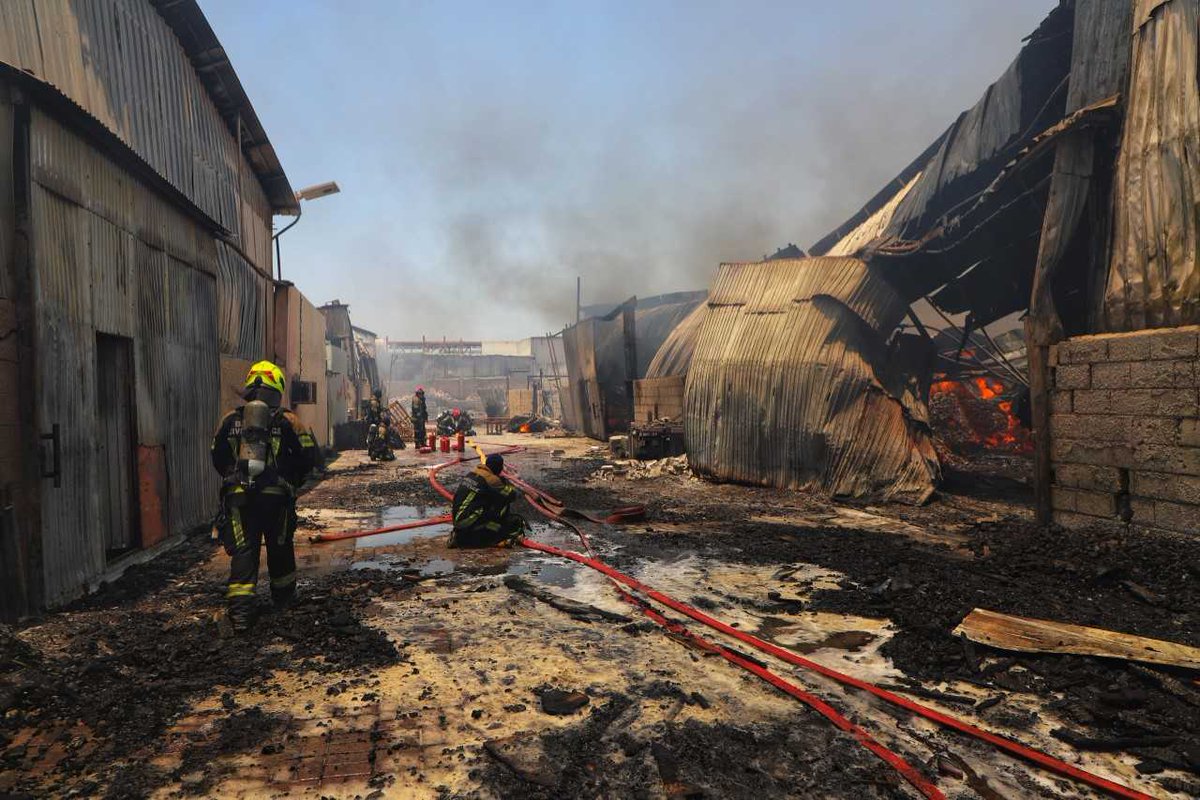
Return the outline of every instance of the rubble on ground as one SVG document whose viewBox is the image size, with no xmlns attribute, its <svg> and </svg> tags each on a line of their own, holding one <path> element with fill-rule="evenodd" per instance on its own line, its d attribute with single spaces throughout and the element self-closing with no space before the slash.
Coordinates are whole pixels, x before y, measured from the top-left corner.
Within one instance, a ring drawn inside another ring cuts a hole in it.
<svg viewBox="0 0 1200 800">
<path fill-rule="evenodd" d="M 691 473 L 686 454 L 681 456 L 645 461 L 620 459 L 603 465 L 594 473 L 593 478 L 599 481 L 627 480 L 634 481 L 667 476 L 687 476 L 694 480 L 700 480 Z"/>
</svg>

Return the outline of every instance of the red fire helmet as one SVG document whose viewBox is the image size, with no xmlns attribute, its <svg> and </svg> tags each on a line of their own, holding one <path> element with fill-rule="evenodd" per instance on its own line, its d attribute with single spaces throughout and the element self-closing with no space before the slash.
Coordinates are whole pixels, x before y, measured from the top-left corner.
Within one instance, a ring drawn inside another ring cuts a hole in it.
<svg viewBox="0 0 1200 800">
<path fill-rule="evenodd" d="M 459 408 L 454 408 L 452 411 L 452 416 L 454 417 L 458 417 L 462 414 Z"/>
</svg>

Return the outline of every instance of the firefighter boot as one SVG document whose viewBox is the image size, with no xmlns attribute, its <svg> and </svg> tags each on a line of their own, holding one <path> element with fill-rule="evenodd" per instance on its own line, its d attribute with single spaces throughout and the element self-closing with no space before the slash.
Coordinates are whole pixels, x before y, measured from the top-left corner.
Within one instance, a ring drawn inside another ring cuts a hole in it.
<svg viewBox="0 0 1200 800">
<path fill-rule="evenodd" d="M 231 632 L 237 636 L 245 633 L 251 628 L 253 607 L 251 598 L 236 597 L 231 599 L 227 608 L 227 617 Z"/>
</svg>

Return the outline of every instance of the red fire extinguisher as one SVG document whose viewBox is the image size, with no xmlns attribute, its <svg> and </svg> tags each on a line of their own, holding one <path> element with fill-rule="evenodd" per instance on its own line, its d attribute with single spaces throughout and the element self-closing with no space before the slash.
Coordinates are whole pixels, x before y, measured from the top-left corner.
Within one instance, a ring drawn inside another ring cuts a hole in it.
<svg viewBox="0 0 1200 800">
<path fill-rule="evenodd" d="M 460 452 L 464 452 L 465 448 L 465 433 L 461 431 L 456 434 L 456 445 L 455 449 Z"/>
<path fill-rule="evenodd" d="M 449 436 L 440 436 L 440 450 L 444 453 L 449 452 L 450 448 L 450 441 Z"/>
</svg>

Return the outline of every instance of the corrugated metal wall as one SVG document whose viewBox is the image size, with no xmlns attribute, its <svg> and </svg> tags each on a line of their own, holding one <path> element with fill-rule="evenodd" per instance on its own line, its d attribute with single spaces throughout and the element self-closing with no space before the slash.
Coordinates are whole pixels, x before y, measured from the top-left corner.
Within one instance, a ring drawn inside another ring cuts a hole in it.
<svg viewBox="0 0 1200 800">
<path fill-rule="evenodd" d="M 3 0 L 0 4 L 0 60 L 53 85 L 108 128 L 187 198 L 239 239 L 241 249 L 266 273 L 271 271 L 270 211 L 266 196 L 173 31 L 147 0 Z"/>
<path fill-rule="evenodd" d="M 93 441 L 97 427 L 96 334 L 100 332 L 133 340 L 138 446 L 163 446 L 167 457 L 170 531 L 179 532 L 202 522 L 210 515 L 217 482 L 206 458 L 211 425 L 218 415 L 217 252 L 212 236 L 159 197 L 133 182 L 126 173 L 56 121 L 35 110 L 31 119 L 31 210 L 34 299 L 37 322 L 39 417 L 44 430 L 60 425 L 62 486 L 43 485 L 43 546 L 47 604 L 68 600 L 105 568 L 104 545 L 98 520 L 98 462 Z"/>
<path fill-rule="evenodd" d="M 711 292 L 686 379 L 685 426 L 689 459 L 696 469 L 719 479 L 762 485 L 818 488 L 837 495 L 920 501 L 928 497 L 941 473 L 925 426 L 920 423 L 924 406 L 918 391 L 907 390 L 899 376 L 882 377 L 894 355 L 883 344 L 907 311 L 905 302 L 861 260 L 831 257 L 722 265 Z"/>
<path fill-rule="evenodd" d="M 221 354 L 255 362 L 266 356 L 267 309 L 272 287 L 270 279 L 258 271 L 233 248 L 222 242 L 217 242 L 218 286 L 219 301 L 217 325 Z"/>
<path fill-rule="evenodd" d="M 1138 0 L 1134 8 L 1134 35 L 1124 127 L 1113 190 L 1113 242 L 1104 300 L 1104 331 L 1122 331 L 1200 323 L 1200 144 L 1200 85 L 1198 81 L 1198 24 L 1200 20 L 1200 0 Z"/>
<path fill-rule="evenodd" d="M 697 336 L 707 310 L 707 303 L 700 303 L 691 313 L 675 326 L 657 350 L 646 371 L 645 377 L 654 378 L 685 375 L 690 364 Z"/>
</svg>

